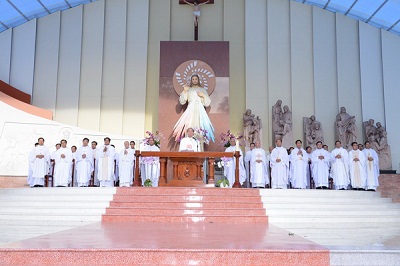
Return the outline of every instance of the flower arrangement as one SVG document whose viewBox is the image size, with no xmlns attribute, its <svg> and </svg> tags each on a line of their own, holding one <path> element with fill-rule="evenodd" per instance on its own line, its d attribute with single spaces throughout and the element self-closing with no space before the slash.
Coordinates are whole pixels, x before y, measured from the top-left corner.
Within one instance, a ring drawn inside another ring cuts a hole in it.
<svg viewBox="0 0 400 266">
<path fill-rule="evenodd" d="M 154 135 L 152 132 L 148 131 L 146 131 L 147 137 L 142 140 L 142 144 L 143 143 L 147 145 L 150 138 L 153 138 L 156 146 L 159 148 L 160 148 L 161 140 L 163 138 L 163 134 L 157 131 L 156 131 Z"/>
<path fill-rule="evenodd" d="M 221 160 L 221 165 L 224 166 L 228 167 L 232 164 L 233 158 L 229 157 L 222 157 Z"/>
<path fill-rule="evenodd" d="M 152 187 L 152 180 L 150 179 L 146 179 L 144 183 L 144 186 L 147 187 Z"/>
<path fill-rule="evenodd" d="M 232 131 L 228 130 L 226 133 L 222 133 L 220 134 L 220 138 L 221 140 L 220 145 L 223 145 L 225 147 L 230 147 L 230 139 L 233 138 L 236 140 L 239 140 L 239 145 L 242 146 L 243 134 L 239 133 L 236 134 L 236 135 L 230 132 Z"/>
</svg>

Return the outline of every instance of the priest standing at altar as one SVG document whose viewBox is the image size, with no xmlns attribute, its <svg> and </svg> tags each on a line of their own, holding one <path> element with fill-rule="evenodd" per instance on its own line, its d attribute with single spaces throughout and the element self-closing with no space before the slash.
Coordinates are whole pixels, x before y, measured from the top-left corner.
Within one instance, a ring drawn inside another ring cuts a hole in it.
<svg viewBox="0 0 400 266">
<path fill-rule="evenodd" d="M 77 150 L 76 155 L 76 182 L 78 185 L 78 187 L 87 187 L 91 178 L 91 175 L 94 169 L 93 164 L 93 149 L 87 144 L 89 143 L 89 139 L 88 138 L 84 138 L 82 142 L 84 144 Z"/>
<path fill-rule="evenodd" d="M 45 175 L 47 175 L 49 171 L 50 163 L 50 152 L 48 148 L 44 144 L 44 138 L 40 137 L 38 140 L 38 144 L 31 152 L 29 156 L 29 163 L 31 171 L 29 180 L 28 180 L 30 187 L 44 187 L 44 181 Z"/>
<path fill-rule="evenodd" d="M 135 150 L 130 147 L 128 141 L 124 141 L 124 149 L 121 150 L 119 154 L 119 165 L 118 163 L 119 171 L 119 186 L 122 187 L 130 187 L 133 183 L 133 174 L 135 155 L 134 157 L 135 151 Z"/>
<path fill-rule="evenodd" d="M 100 183 L 100 187 L 113 187 L 114 185 L 114 178 L 115 180 L 114 169 L 115 165 L 114 163 L 115 153 L 116 153 L 114 148 L 110 144 L 111 139 L 107 137 L 105 138 L 104 139 L 104 145 L 98 150 L 97 151 L 97 156 L 96 160 L 98 163 L 98 174 L 97 176 Z"/>
<path fill-rule="evenodd" d="M 252 150 L 251 155 L 251 160 L 250 162 L 251 168 L 250 170 L 252 187 L 257 188 L 265 188 L 265 184 L 269 184 L 269 176 L 268 172 L 269 162 L 267 158 L 265 150 L 261 148 L 261 146 L 260 141 L 256 141 L 255 144 L 255 148 Z"/>
<path fill-rule="evenodd" d="M 160 168 L 159 157 L 141 157 L 141 172 L 142 184 L 144 187 L 144 184 L 147 179 L 150 179 L 153 187 L 158 187 L 159 178 L 160 174 Z M 155 146 L 155 141 L 153 137 L 149 137 L 147 141 L 147 145 L 144 146 L 143 151 L 160 151 L 159 147 Z"/>
<path fill-rule="evenodd" d="M 239 165 L 239 179 L 240 185 L 244 183 L 246 179 L 246 174 L 243 161 L 243 154 L 240 148 L 238 143 L 236 143 L 236 139 L 233 137 L 229 139 L 230 145 L 225 151 L 226 152 L 231 152 L 236 153 L 234 152 L 238 151 L 240 152 Z M 229 158 L 227 162 L 225 162 L 224 171 L 224 176 L 226 176 L 229 182 L 229 187 L 231 187 L 234 185 L 235 181 L 236 157 L 232 157 L 234 158 Z"/>
<path fill-rule="evenodd" d="M 199 148 L 199 142 L 198 140 L 194 138 L 194 129 L 190 127 L 186 130 L 186 137 L 182 138 L 180 142 L 179 151 L 194 151 L 196 152 L 200 151 Z"/>
</svg>

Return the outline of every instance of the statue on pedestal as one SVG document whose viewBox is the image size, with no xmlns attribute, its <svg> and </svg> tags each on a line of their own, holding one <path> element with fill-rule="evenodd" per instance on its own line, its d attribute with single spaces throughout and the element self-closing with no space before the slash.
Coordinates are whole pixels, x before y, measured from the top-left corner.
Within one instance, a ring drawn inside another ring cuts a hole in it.
<svg viewBox="0 0 400 266">
<path fill-rule="evenodd" d="M 274 137 L 274 142 L 278 139 L 282 139 L 282 147 L 289 147 L 293 144 L 294 138 L 293 140 L 292 121 L 292 113 L 287 105 L 285 105 L 282 112 L 282 101 L 278 100 L 272 108 L 272 117 L 273 123 L 272 125 Z"/>
<path fill-rule="evenodd" d="M 366 139 L 371 143 L 371 148 L 377 152 L 379 159 L 379 170 L 392 170 L 392 163 L 390 147 L 387 141 L 387 132 L 380 122 L 377 122 L 375 127 L 373 118 L 363 123 L 365 132 Z"/>
<path fill-rule="evenodd" d="M 310 146 L 314 151 L 316 148 L 316 143 L 319 141 L 324 142 L 323 132 L 321 123 L 317 121 L 316 120 L 314 115 L 313 115 L 308 118 L 306 117 L 303 118 L 303 125 L 305 137 L 305 140 L 306 146 Z"/>
<path fill-rule="evenodd" d="M 351 143 L 357 141 L 357 127 L 355 123 L 356 122 L 355 117 L 356 116 L 351 116 L 346 112 L 346 108 L 345 107 L 341 107 L 340 109 L 340 113 L 336 116 L 336 124 L 335 122 L 337 140 L 340 140 L 342 144 L 345 149 L 351 148 Z"/>
</svg>

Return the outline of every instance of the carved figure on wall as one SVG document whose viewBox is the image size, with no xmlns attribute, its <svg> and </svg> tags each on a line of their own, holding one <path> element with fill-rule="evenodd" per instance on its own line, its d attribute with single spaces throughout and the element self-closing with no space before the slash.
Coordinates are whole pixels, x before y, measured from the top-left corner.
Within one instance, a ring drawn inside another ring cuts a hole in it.
<svg viewBox="0 0 400 266">
<path fill-rule="evenodd" d="M 316 143 L 320 140 L 323 144 L 324 142 L 323 131 L 321 123 L 317 121 L 316 120 L 314 115 L 310 116 L 312 117 L 307 118 L 305 117 L 303 118 L 305 139 L 306 141 L 306 146 L 310 146 L 314 151 L 316 148 Z"/>
<path fill-rule="evenodd" d="M 243 115 L 244 138 L 247 149 L 251 145 L 249 144 L 257 141 L 261 141 L 262 136 L 261 135 L 262 126 L 262 122 L 259 116 L 256 117 L 252 112 L 251 109 L 247 109 L 245 113 Z"/>
<path fill-rule="evenodd" d="M 363 123 L 367 139 L 371 144 L 371 148 L 377 152 L 379 159 L 379 170 L 392 170 L 392 163 L 390 146 L 388 145 L 387 136 L 387 132 L 380 122 L 377 122 L 375 127 L 373 118 Z"/>
<path fill-rule="evenodd" d="M 274 140 L 281 139 L 283 147 L 290 147 L 293 143 L 292 120 L 292 113 L 287 105 L 285 105 L 282 112 L 282 101 L 278 100 L 276 104 L 272 108 L 272 118 L 273 122 L 272 126 L 274 135 Z"/>
<path fill-rule="evenodd" d="M 337 139 L 340 140 L 343 145 L 344 148 L 346 149 L 351 147 L 351 143 L 357 141 L 357 127 L 355 123 L 356 122 L 355 117 L 356 116 L 351 116 L 346 112 L 346 108 L 345 107 L 341 107 L 340 109 L 340 113 L 336 116 L 336 124 L 335 122 Z"/>
</svg>

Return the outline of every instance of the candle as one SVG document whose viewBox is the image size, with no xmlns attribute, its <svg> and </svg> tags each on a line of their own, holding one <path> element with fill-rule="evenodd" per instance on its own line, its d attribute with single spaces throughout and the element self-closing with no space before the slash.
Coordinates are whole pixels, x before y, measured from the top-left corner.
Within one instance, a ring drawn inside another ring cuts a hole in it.
<svg viewBox="0 0 400 266">
<path fill-rule="evenodd" d="M 236 138 L 236 151 L 239 151 L 239 142 Z"/>
</svg>

